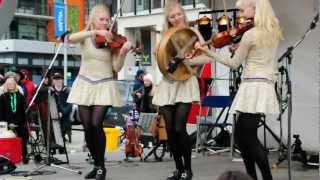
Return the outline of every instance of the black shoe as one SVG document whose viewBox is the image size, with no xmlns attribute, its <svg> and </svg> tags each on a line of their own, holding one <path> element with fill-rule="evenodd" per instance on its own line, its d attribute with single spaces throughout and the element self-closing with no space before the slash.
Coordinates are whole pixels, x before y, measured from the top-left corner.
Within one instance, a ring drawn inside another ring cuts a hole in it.
<svg viewBox="0 0 320 180">
<path fill-rule="evenodd" d="M 182 174 L 181 171 L 177 170 L 175 170 L 172 174 L 167 177 L 167 180 L 180 180 L 181 174 Z"/>
<path fill-rule="evenodd" d="M 95 179 L 98 180 L 105 180 L 106 174 L 106 169 L 104 168 L 99 167 L 96 172 L 96 174 Z"/>
<path fill-rule="evenodd" d="M 192 180 L 193 174 L 191 170 L 185 170 L 181 175 L 181 176 L 180 180 Z"/>
<path fill-rule="evenodd" d="M 23 164 L 29 164 L 29 157 L 24 156 L 23 159 Z"/>
<path fill-rule="evenodd" d="M 63 147 L 58 149 L 60 155 L 61 154 L 65 154 L 65 149 Z"/>
<path fill-rule="evenodd" d="M 97 169 L 99 168 L 95 167 L 85 176 L 85 179 L 95 179 L 97 173 Z"/>
</svg>

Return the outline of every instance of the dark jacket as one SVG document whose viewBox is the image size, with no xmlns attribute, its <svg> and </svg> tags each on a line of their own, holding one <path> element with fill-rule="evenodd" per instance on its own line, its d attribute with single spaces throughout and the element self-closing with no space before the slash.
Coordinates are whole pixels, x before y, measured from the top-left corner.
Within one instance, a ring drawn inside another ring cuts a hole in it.
<svg viewBox="0 0 320 180">
<path fill-rule="evenodd" d="M 141 100 L 140 109 L 139 107 L 140 112 L 151 113 L 155 113 L 156 111 L 156 105 L 155 107 L 152 103 L 153 96 L 152 94 L 151 96 L 152 86 L 150 87 L 144 87 L 143 96 L 142 94 Z"/>
<path fill-rule="evenodd" d="M 24 96 L 20 93 L 19 92 L 15 92 L 17 100 L 16 106 L 17 106 L 15 114 L 13 111 L 12 112 L 10 97 L 11 92 L 6 92 L 0 96 L 0 121 L 4 121 L 8 122 L 8 124 L 12 123 L 21 126 L 26 124 L 26 117 L 25 113 L 26 105 Z"/>
<path fill-rule="evenodd" d="M 51 95 L 53 96 L 56 102 L 58 112 L 62 114 L 61 121 L 62 131 L 65 131 L 71 128 L 70 114 L 72 110 L 72 104 L 66 102 L 69 94 L 69 90 L 67 87 L 63 87 L 61 91 L 59 91 L 53 88 L 50 88 Z"/>
</svg>

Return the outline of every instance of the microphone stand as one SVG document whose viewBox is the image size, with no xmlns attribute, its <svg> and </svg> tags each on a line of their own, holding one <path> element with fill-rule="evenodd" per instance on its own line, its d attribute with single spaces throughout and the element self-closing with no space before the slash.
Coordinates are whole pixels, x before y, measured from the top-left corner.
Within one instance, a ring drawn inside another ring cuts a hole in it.
<svg viewBox="0 0 320 180">
<path fill-rule="evenodd" d="M 76 173 L 80 175 L 83 172 L 75 170 L 63 167 L 55 164 L 51 162 L 50 152 L 51 148 L 51 134 L 52 120 L 50 108 L 49 104 L 51 103 L 49 101 L 50 97 L 50 93 L 48 90 L 48 120 L 47 127 L 46 148 L 47 152 L 46 154 L 47 156 L 44 164 L 31 171 L 28 172 L 23 176 L 26 177 L 34 175 L 34 173 L 47 166 L 58 168 L 64 170 L 71 172 Z M 38 94 L 45 80 L 45 78 L 49 73 L 59 53 L 61 48 L 66 45 L 65 42 L 67 35 L 71 31 L 67 31 L 58 38 L 63 41 L 60 43 L 51 62 L 44 75 L 37 89 L 37 90 L 29 104 L 25 112 L 26 113 L 28 113 Z M 68 163 L 69 166 L 69 163 L 68 156 L 66 155 Z M 65 147 L 65 143 L 64 145 L 65 151 L 67 151 Z"/>
<path fill-rule="evenodd" d="M 285 86 L 287 87 L 286 98 L 284 101 L 281 94 L 280 95 L 280 111 L 279 120 L 281 121 L 285 110 L 287 107 L 288 128 L 287 152 L 288 170 L 288 179 L 291 180 L 292 176 L 292 165 L 291 160 L 292 152 L 291 137 L 292 105 L 292 84 L 290 76 L 291 72 L 290 65 L 291 65 L 293 56 L 292 55 L 293 50 L 297 48 L 316 26 L 316 25 L 319 20 L 319 12 L 318 12 L 311 23 L 309 27 L 300 40 L 297 41 L 294 45 L 287 48 L 287 50 L 278 60 L 279 63 L 283 63 L 279 69 L 279 71 L 281 75 L 281 79 L 283 79 L 283 75 L 285 74 Z M 281 92 L 282 94 L 282 84 L 280 84 L 281 88 Z"/>
<path fill-rule="evenodd" d="M 34 95 L 33 96 L 33 97 L 27 107 L 25 111 L 25 113 L 28 113 L 38 94 L 41 88 L 42 87 L 45 80 L 45 78 L 49 73 L 59 53 L 61 48 L 63 47 L 61 46 L 66 46 L 65 42 L 67 37 L 67 34 L 71 32 L 72 31 L 68 30 L 66 32 L 61 35 L 61 36 L 57 39 L 62 41 L 62 43 L 60 43 L 57 50 L 56 51 L 54 56 L 45 73 L 44 74 L 42 79 Z"/>
</svg>

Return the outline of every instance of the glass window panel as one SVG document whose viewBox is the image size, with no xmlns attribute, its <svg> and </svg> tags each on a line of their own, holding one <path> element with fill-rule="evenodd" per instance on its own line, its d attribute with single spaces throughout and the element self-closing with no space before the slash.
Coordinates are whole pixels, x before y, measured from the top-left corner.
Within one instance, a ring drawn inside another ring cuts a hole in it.
<svg viewBox="0 0 320 180">
<path fill-rule="evenodd" d="M 45 59 L 35 58 L 32 60 L 32 64 L 35 65 L 44 65 L 44 60 Z"/>
<path fill-rule="evenodd" d="M 48 65 L 49 66 L 52 60 L 50 59 L 51 60 L 47 60 L 49 59 L 45 60 L 45 65 Z M 59 66 L 59 60 L 55 60 L 55 63 L 54 61 L 53 66 Z"/>
<path fill-rule="evenodd" d="M 28 62 L 28 58 L 25 58 L 19 57 L 17 63 L 21 65 L 28 65 L 29 63 Z"/>
<path fill-rule="evenodd" d="M 155 8 L 153 9 L 157 8 L 161 8 L 162 6 L 163 0 L 152 0 L 152 8 Z"/>
<path fill-rule="evenodd" d="M 80 61 L 75 61 L 75 65 L 76 67 L 80 67 Z"/>
<path fill-rule="evenodd" d="M 75 64 L 73 60 L 68 60 L 67 62 L 67 66 L 71 67 L 75 66 Z"/>
<path fill-rule="evenodd" d="M 13 64 L 13 57 L 8 56 L 4 58 L 4 63 L 11 64 Z"/>
<path fill-rule="evenodd" d="M 183 5 L 189 5 L 193 4 L 193 1 L 195 0 L 182 0 L 181 3 Z"/>
<path fill-rule="evenodd" d="M 33 25 L 23 24 L 19 24 L 19 39 L 37 39 L 37 27 Z"/>
</svg>

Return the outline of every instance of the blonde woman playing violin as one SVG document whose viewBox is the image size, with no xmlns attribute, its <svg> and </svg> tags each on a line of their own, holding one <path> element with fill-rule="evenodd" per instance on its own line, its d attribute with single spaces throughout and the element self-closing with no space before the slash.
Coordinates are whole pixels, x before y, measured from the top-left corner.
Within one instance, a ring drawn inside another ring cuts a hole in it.
<svg viewBox="0 0 320 180">
<path fill-rule="evenodd" d="M 266 151 L 259 141 L 257 135 L 257 130 L 260 120 L 267 114 L 279 114 L 279 107 L 274 86 L 276 80 L 277 66 L 277 62 L 275 58 L 277 46 L 279 41 L 282 37 L 282 35 L 278 20 L 275 15 L 269 0 L 240 0 L 236 3 L 240 10 L 240 14 L 247 19 L 254 18 L 254 27 L 245 32 L 233 57 L 233 58 L 224 57 L 214 51 L 210 51 L 204 48 L 200 45 L 196 43 L 196 49 L 201 50 L 212 59 L 204 59 L 208 63 L 214 60 L 232 68 L 236 68 L 242 64 L 244 65 L 242 77 L 242 82 L 232 104 L 230 113 L 238 113 L 238 118 L 235 127 L 235 140 L 241 152 L 247 172 L 253 179 L 257 180 L 257 176 L 255 166 L 257 164 L 262 174 L 263 180 L 272 180 L 272 177 Z M 187 60 L 185 63 L 191 64 L 200 62 Z"/>
<path fill-rule="evenodd" d="M 88 26 L 82 31 L 70 35 L 69 42 L 74 43 L 79 43 L 82 50 L 82 58 L 79 73 L 73 85 L 67 102 L 79 105 L 79 113 L 85 132 L 85 139 L 89 150 L 94 160 L 94 168 L 84 177 L 87 179 L 94 179 L 101 180 L 105 179 L 106 173 L 106 169 L 104 163 L 105 148 L 106 138 L 103 129 L 103 122 L 107 109 L 113 106 L 121 106 L 123 105 L 115 79 L 114 73 L 119 72 L 123 65 L 126 54 L 129 52 L 131 46 L 129 42 L 125 43 L 120 50 L 115 51 L 108 48 L 96 48 L 94 41 L 96 35 L 104 36 L 107 42 L 112 41 L 112 33 L 106 30 L 110 20 L 110 11 L 103 5 L 96 5 L 91 11 L 89 18 Z"/>
</svg>

